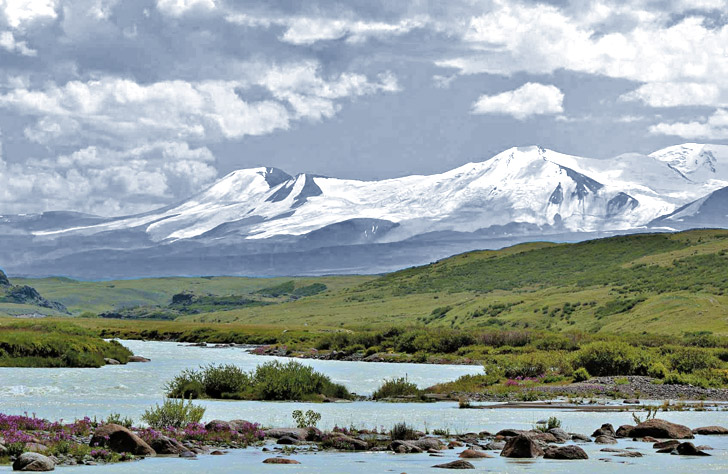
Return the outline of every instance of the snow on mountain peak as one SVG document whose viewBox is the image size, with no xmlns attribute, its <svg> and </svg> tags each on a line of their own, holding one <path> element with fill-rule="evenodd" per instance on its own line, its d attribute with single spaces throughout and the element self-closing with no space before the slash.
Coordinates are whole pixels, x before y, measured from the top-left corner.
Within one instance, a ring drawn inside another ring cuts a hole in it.
<svg viewBox="0 0 728 474">
<path fill-rule="evenodd" d="M 705 182 L 715 179 L 728 180 L 728 146 L 707 144 L 687 143 L 681 145 L 671 146 L 655 152 L 648 156 L 665 163 L 672 169 L 683 177 L 692 181 Z"/>
</svg>

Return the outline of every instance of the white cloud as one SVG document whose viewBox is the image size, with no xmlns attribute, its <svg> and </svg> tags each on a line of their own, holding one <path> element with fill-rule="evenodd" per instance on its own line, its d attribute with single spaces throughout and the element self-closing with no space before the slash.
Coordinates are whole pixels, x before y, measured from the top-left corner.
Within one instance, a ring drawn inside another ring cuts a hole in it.
<svg viewBox="0 0 728 474">
<path fill-rule="evenodd" d="M 700 121 L 681 122 L 671 123 L 660 123 L 650 127 L 650 132 L 654 134 L 677 136 L 688 139 L 728 139 L 728 110 L 724 109 L 718 109 L 709 117 Z"/>
<path fill-rule="evenodd" d="M 555 86 L 529 82 L 514 90 L 494 95 L 482 95 L 473 105 L 472 114 L 508 114 L 519 120 L 523 120 L 533 115 L 548 114 L 555 114 L 563 112 L 563 104 L 564 94 Z"/>
<path fill-rule="evenodd" d="M 175 17 L 179 17 L 188 13 L 201 12 L 209 12 L 216 9 L 216 5 L 215 0 L 157 0 L 157 8 L 163 13 Z"/>
<path fill-rule="evenodd" d="M 488 12 L 473 16 L 462 29 L 455 23 L 449 26 L 449 33 L 461 37 L 468 51 L 436 61 L 439 66 L 457 69 L 460 74 L 492 73 L 509 75 L 521 71 L 538 74 L 546 74 L 561 69 L 649 83 L 649 87 L 643 88 L 633 96 L 652 104 L 678 104 L 713 105 L 716 88 L 723 97 L 728 91 L 728 57 L 725 53 L 725 46 L 728 42 L 728 24 L 717 27 L 707 26 L 703 17 L 689 14 L 675 23 L 673 14 L 690 8 L 690 2 L 683 2 L 672 11 L 652 10 L 648 2 L 621 3 L 608 1 L 590 2 L 588 8 L 560 8 L 545 4 L 527 4 L 504 0 L 495 0 Z M 686 93 L 687 97 L 669 97 L 670 90 Z M 717 2 L 702 2 L 701 6 L 711 6 Z"/>
<path fill-rule="evenodd" d="M 112 145 L 142 143 L 160 140 L 206 140 L 237 139 L 250 135 L 263 135 L 278 129 L 288 129 L 294 120 L 319 120 L 333 116 L 340 109 L 339 101 L 346 98 L 399 90 L 396 79 L 392 74 L 382 74 L 372 81 L 362 74 L 344 73 L 334 78 L 323 78 L 317 63 L 307 62 L 276 66 L 246 65 L 247 76 L 235 81 L 214 80 L 197 82 L 165 81 L 148 84 L 138 84 L 132 80 L 109 77 L 86 82 L 72 81 L 62 85 L 50 84 L 41 89 L 21 87 L 0 95 L 0 108 L 12 109 L 19 114 L 38 117 L 36 123 L 24 129 L 26 137 L 38 143 L 50 144 L 58 140 L 98 141 Z M 264 87 L 272 97 L 263 100 L 249 101 L 243 98 L 246 90 L 254 86 Z"/>
<path fill-rule="evenodd" d="M 0 10 L 5 18 L 7 23 L 10 27 L 15 29 L 22 28 L 35 21 L 54 20 L 57 16 L 56 7 L 58 3 L 54 0 L 0 0 Z"/>
<path fill-rule="evenodd" d="M 429 21 L 427 17 L 421 16 L 403 19 L 397 22 L 391 23 L 376 21 L 366 21 L 344 18 L 316 17 L 282 17 L 274 18 L 235 13 L 226 15 L 226 21 L 244 26 L 268 28 L 273 25 L 285 27 L 286 29 L 279 39 L 284 42 L 297 45 L 310 45 L 320 41 L 344 39 L 349 43 L 360 43 L 372 38 L 383 38 L 403 35 L 415 29 L 425 27 Z"/>
<path fill-rule="evenodd" d="M 621 96 L 621 99 L 627 101 L 639 101 L 653 107 L 668 107 L 711 104 L 712 105 L 720 105 L 721 90 L 718 85 L 710 83 L 697 83 L 693 82 L 673 83 L 669 82 L 667 83 L 649 83 L 642 86 L 635 90 Z"/>
<path fill-rule="evenodd" d="M 17 41 L 11 31 L 2 31 L 0 34 L 0 47 L 11 53 L 17 52 L 18 53 L 25 56 L 35 56 L 38 52 L 28 47 L 26 41 Z"/>
<path fill-rule="evenodd" d="M 118 150 L 92 146 L 53 159 L 29 160 L 22 164 L 9 164 L 0 157 L 0 206 L 4 212 L 38 212 L 48 210 L 74 210 L 104 215 L 119 215 L 146 211 L 186 197 L 211 183 L 217 176 L 212 153 L 205 147 L 193 149 L 183 142 L 158 142 L 125 150 Z"/>
</svg>

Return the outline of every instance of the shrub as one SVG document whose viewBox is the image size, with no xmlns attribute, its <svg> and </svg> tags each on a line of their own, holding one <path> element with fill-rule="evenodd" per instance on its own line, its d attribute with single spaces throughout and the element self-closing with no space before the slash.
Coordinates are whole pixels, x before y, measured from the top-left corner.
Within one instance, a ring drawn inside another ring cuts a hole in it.
<svg viewBox="0 0 728 474">
<path fill-rule="evenodd" d="M 312 410 L 308 410 L 304 413 L 300 410 L 295 410 L 292 412 L 292 416 L 297 425 L 298 428 L 303 428 L 316 427 L 317 423 L 321 420 L 321 414 Z"/>
<path fill-rule="evenodd" d="M 647 374 L 648 376 L 659 379 L 664 379 L 667 374 L 668 374 L 668 370 L 662 362 L 657 362 L 650 364 Z"/>
<path fill-rule="evenodd" d="M 560 428 L 562 424 L 561 420 L 554 416 L 548 418 L 545 422 L 537 423 L 534 427 L 535 430 L 543 432 L 546 432 L 551 429 Z"/>
<path fill-rule="evenodd" d="M 240 368 L 231 364 L 226 365 L 209 365 L 203 371 L 203 375 L 202 382 L 205 388 L 205 392 L 208 397 L 215 398 L 234 398 L 234 394 L 244 391 L 250 385 L 250 376 Z"/>
<path fill-rule="evenodd" d="M 691 373 L 699 370 L 716 368 L 720 366 L 720 361 L 713 355 L 706 350 L 702 349 L 685 347 L 687 348 L 677 348 L 670 354 L 668 360 L 673 370 L 682 373 Z"/>
<path fill-rule="evenodd" d="M 384 398 L 399 397 L 405 396 L 420 395 L 421 392 L 415 383 L 409 382 L 406 377 L 394 378 L 389 380 L 385 380 L 381 386 L 373 393 L 372 398 L 376 400 Z"/>
<path fill-rule="evenodd" d="M 503 369 L 504 375 L 509 378 L 524 377 L 537 377 L 549 374 L 561 374 L 570 375 L 572 371 L 572 367 L 569 360 L 563 352 L 542 352 L 540 351 L 497 358 L 499 364 Z"/>
<path fill-rule="evenodd" d="M 394 425 L 390 432 L 390 436 L 392 440 L 413 440 L 418 439 L 414 429 L 406 424 L 405 422 L 401 422 Z"/>
<path fill-rule="evenodd" d="M 129 429 L 133 427 L 133 419 L 129 417 L 122 417 L 122 415 L 118 413 L 112 413 L 106 418 L 105 423 L 111 423 L 123 426 Z"/>
<path fill-rule="evenodd" d="M 600 341 L 583 346 L 578 352 L 574 361 L 574 366 L 584 367 L 589 373 L 596 376 L 619 375 L 642 375 L 646 374 L 649 362 L 649 358 L 643 351 L 639 351 L 634 347 L 622 342 L 614 342 Z"/>
<path fill-rule="evenodd" d="M 185 369 L 165 385 L 166 397 L 175 398 L 194 399 L 207 397 L 204 382 L 204 373 L 190 369 Z"/>
<path fill-rule="evenodd" d="M 573 372 L 573 378 L 575 382 L 581 382 L 586 381 L 591 377 L 589 373 L 584 367 L 579 368 Z"/>
<path fill-rule="evenodd" d="M 156 406 L 146 410 L 142 416 L 142 420 L 148 424 L 151 428 L 160 429 L 168 427 L 182 428 L 192 423 L 199 423 L 205 412 L 205 408 L 200 406 L 194 405 L 191 401 L 166 399 L 161 406 L 157 404 Z"/>
</svg>

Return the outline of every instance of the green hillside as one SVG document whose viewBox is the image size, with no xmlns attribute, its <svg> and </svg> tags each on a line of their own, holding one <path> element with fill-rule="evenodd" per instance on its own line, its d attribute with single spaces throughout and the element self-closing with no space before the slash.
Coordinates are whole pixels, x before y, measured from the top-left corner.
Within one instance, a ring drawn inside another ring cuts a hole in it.
<svg viewBox="0 0 728 474">
<path fill-rule="evenodd" d="M 575 330 L 590 332 L 647 332 L 667 334 L 700 331 L 728 334 L 728 230 L 700 230 L 673 234 L 635 234 L 573 244 L 529 243 L 500 250 L 470 252 L 430 264 L 381 276 L 356 276 L 264 279 L 231 277 L 165 278 L 95 282 L 82 282 L 63 278 L 11 279 L 13 284 L 33 286 L 46 298 L 64 304 L 74 316 L 89 311 L 96 314 L 123 310 L 125 318 L 164 316 L 178 323 L 232 323 L 240 325 L 287 325 L 294 327 L 380 328 L 389 325 L 453 328 Z M 191 300 L 172 304 L 173 296 L 185 293 Z"/>
</svg>

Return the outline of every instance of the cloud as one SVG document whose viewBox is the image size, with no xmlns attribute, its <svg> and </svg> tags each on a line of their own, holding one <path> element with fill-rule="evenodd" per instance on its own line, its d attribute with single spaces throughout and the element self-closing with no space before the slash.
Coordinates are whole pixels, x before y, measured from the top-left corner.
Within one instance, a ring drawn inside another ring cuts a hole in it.
<svg viewBox="0 0 728 474">
<path fill-rule="evenodd" d="M 11 28 L 16 29 L 22 28 L 31 23 L 38 21 L 53 20 L 57 18 L 56 8 L 58 3 L 54 0 L 0 0 L 0 12 L 5 18 L 7 23 Z"/>
<path fill-rule="evenodd" d="M 216 9 L 216 4 L 215 0 L 157 0 L 157 8 L 163 13 L 176 18 L 189 13 L 200 12 L 209 12 Z"/>
<path fill-rule="evenodd" d="M 677 136 L 688 139 L 711 139 L 715 140 L 728 139 L 728 110 L 724 109 L 718 109 L 709 117 L 700 121 L 681 122 L 669 123 L 659 123 L 650 127 L 650 131 L 652 134 Z"/>
<path fill-rule="evenodd" d="M 2 48 L 9 52 L 14 53 L 16 52 L 22 55 L 27 56 L 35 56 L 38 52 L 28 47 L 26 41 L 17 41 L 15 38 L 13 33 L 9 31 L 2 31 L 0 34 L 0 48 Z"/>
<path fill-rule="evenodd" d="M 0 157 L 0 206 L 5 213 L 22 212 L 40 212 L 50 210 L 72 210 L 104 215 L 121 215 L 147 211 L 186 197 L 211 183 L 217 176 L 212 153 L 206 147 L 190 148 L 185 142 L 159 142 L 124 150 L 91 146 L 53 159 L 29 160 L 23 164 L 9 164 Z"/>
<path fill-rule="evenodd" d="M 35 123 L 25 128 L 25 136 L 35 142 L 47 145 L 61 140 L 92 141 L 113 145 L 148 142 L 158 140 L 198 140 L 215 141 L 267 134 L 280 129 L 288 129 L 293 121 L 306 119 L 316 121 L 331 117 L 340 109 L 339 101 L 347 98 L 398 90 L 397 79 L 391 74 L 381 74 L 373 81 L 361 74 L 347 73 L 325 78 L 314 61 L 276 66 L 250 64 L 242 68 L 248 75 L 237 80 L 212 80 L 193 82 L 177 80 L 140 84 L 128 79 L 109 77 L 88 81 L 71 81 L 62 85 L 50 84 L 40 89 L 20 87 L 0 95 L 0 108 L 10 109 L 19 114 L 38 118 Z M 253 87 L 263 87 L 271 97 L 247 101 L 244 94 Z"/>
<path fill-rule="evenodd" d="M 534 115 L 549 114 L 557 114 L 563 112 L 563 104 L 564 94 L 555 86 L 529 82 L 514 90 L 508 91 L 495 95 L 483 95 L 473 104 L 471 113 L 476 114 L 508 114 L 519 120 L 523 120 Z"/>
<path fill-rule="evenodd" d="M 707 104 L 716 105 L 720 105 L 721 89 L 718 85 L 709 83 L 696 83 L 694 82 L 674 83 L 650 83 L 642 86 L 635 90 L 621 96 L 620 99 L 624 101 L 639 101 L 652 107 L 669 107 L 699 105 L 703 105 Z"/>
<path fill-rule="evenodd" d="M 671 10 L 655 10 L 649 2 L 621 3 L 606 1 L 589 3 L 589 8 L 558 7 L 542 3 L 521 3 L 503 0 L 495 0 L 489 11 L 472 17 L 459 32 L 456 23 L 447 26 L 451 34 L 459 35 L 466 51 L 435 61 L 438 66 L 456 69 L 461 75 L 487 73 L 509 75 L 518 72 L 549 74 L 560 69 L 648 83 L 629 97 L 662 107 L 677 105 L 712 105 L 717 90 L 722 97 L 728 93 L 728 57 L 723 53 L 728 40 L 728 24 L 717 26 L 709 24 L 706 13 L 688 9 L 691 2 L 676 3 Z M 703 2 L 700 6 L 693 2 L 693 8 L 711 6 L 717 2 Z M 671 92 L 688 94 L 685 98 L 670 96 Z"/>
<path fill-rule="evenodd" d="M 274 25 L 285 27 L 285 31 L 278 37 L 280 41 L 296 45 L 310 45 L 320 41 L 345 39 L 347 43 L 361 43 L 371 38 L 383 38 L 402 35 L 416 29 L 425 27 L 428 23 L 428 18 L 424 16 L 403 19 L 396 22 L 370 21 L 342 18 L 304 16 L 276 17 L 254 16 L 248 14 L 232 13 L 225 16 L 228 22 L 249 27 L 269 28 Z"/>
</svg>

